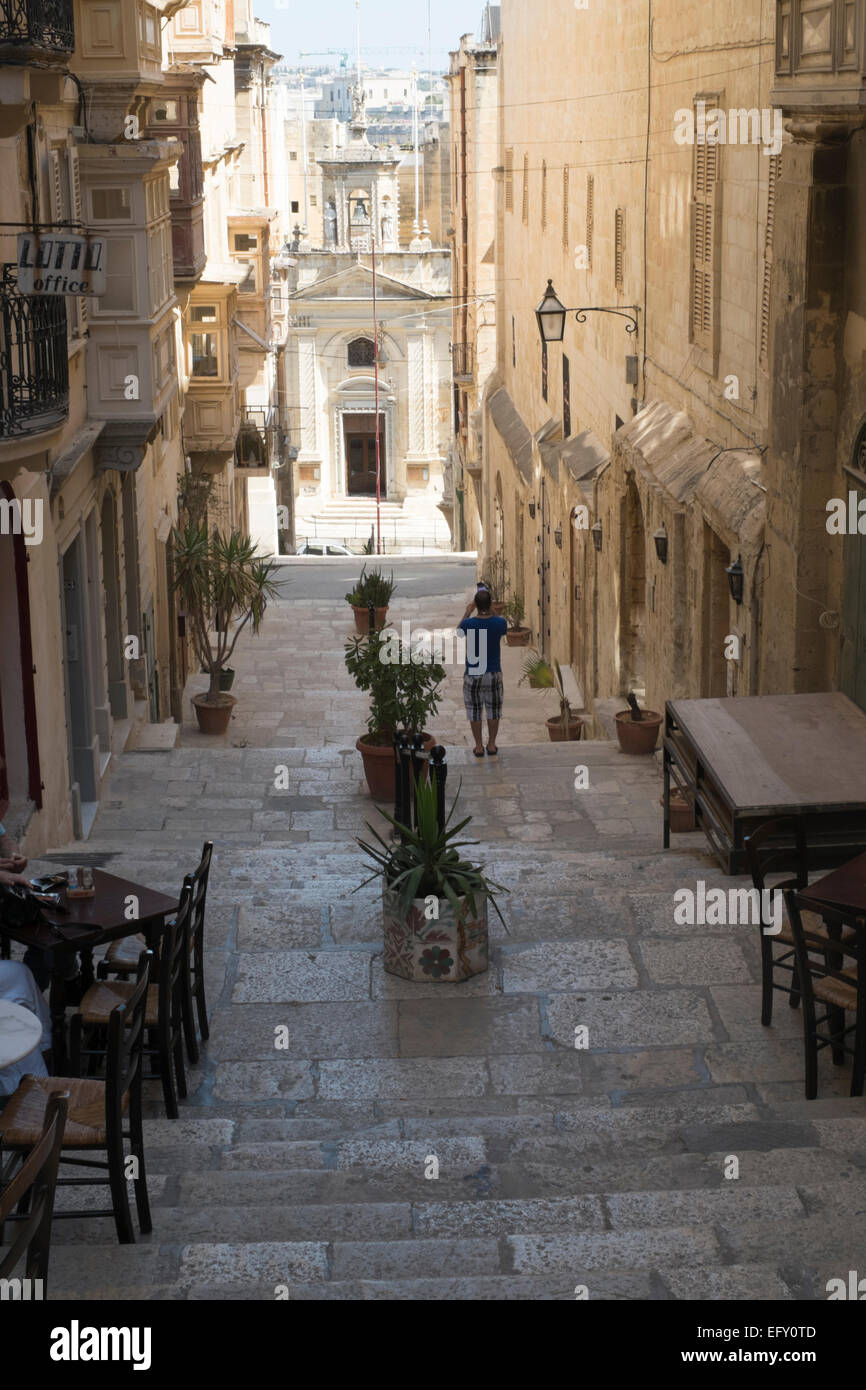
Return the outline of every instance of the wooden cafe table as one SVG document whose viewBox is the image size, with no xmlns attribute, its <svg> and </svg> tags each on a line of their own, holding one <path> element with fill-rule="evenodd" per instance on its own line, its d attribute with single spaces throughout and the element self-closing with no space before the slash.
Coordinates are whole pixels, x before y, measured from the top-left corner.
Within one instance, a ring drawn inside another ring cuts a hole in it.
<svg viewBox="0 0 866 1390">
<path fill-rule="evenodd" d="M 62 1075 L 67 1063 L 65 1013 L 67 1002 L 64 974 L 70 963 L 69 958 L 77 952 L 81 953 L 81 974 L 86 988 L 94 981 L 92 954 L 95 948 L 138 932 L 143 933 L 149 947 L 156 947 L 163 932 L 166 918 L 178 911 L 179 899 L 150 889 L 132 881 L 95 868 L 93 875 L 95 894 L 90 899 L 64 900 L 68 912 L 58 912 L 45 905 L 42 910 L 47 923 L 24 927 L 12 927 L 0 920 L 0 934 L 22 945 L 51 952 L 50 1006 L 52 1029 L 52 1071 Z M 127 916 L 127 900 L 133 896 L 137 899 L 138 911 L 134 920 Z"/>
<path fill-rule="evenodd" d="M 864 852 L 801 890 L 801 896 L 808 900 L 810 909 L 820 914 L 823 907 L 866 919 L 866 854 Z"/>
<path fill-rule="evenodd" d="M 813 866 L 837 864 L 866 847 L 866 713 L 839 691 L 774 696 L 674 700 L 667 702 L 664 731 L 664 848 L 670 844 L 670 793 L 672 786 L 681 789 L 695 806 L 696 825 L 703 830 L 726 874 L 747 873 L 744 841 L 762 822 L 782 816 L 801 819 Z"/>
</svg>

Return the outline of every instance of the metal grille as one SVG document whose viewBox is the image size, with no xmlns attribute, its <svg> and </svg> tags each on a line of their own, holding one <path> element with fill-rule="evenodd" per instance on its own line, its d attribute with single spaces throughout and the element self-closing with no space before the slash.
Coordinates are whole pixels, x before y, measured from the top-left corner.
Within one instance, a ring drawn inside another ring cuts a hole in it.
<svg viewBox="0 0 866 1390">
<path fill-rule="evenodd" d="M 67 319 L 64 297 L 22 296 L 17 289 L 17 266 L 5 263 L 0 281 L 0 437 L 12 437 L 48 428 L 67 413 L 69 399 L 67 341 Z"/>
<path fill-rule="evenodd" d="M 0 0 L 0 44 L 21 44 L 58 52 L 73 52 L 75 45 L 73 0 Z"/>
</svg>

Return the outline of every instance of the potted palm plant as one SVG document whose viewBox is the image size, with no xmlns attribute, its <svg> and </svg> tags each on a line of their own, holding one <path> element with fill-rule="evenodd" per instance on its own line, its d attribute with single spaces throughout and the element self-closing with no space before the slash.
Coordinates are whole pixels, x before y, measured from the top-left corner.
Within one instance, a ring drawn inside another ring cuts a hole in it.
<svg viewBox="0 0 866 1390">
<path fill-rule="evenodd" d="M 616 714 L 615 719 L 617 735 L 621 750 L 626 754 L 639 755 L 650 755 L 655 750 L 659 729 L 664 717 L 660 712 L 641 709 L 634 693 L 630 693 L 627 699 L 628 709 Z"/>
<path fill-rule="evenodd" d="M 509 628 L 506 634 L 506 644 L 510 646 L 528 646 L 531 638 L 531 630 L 523 625 L 525 613 L 523 595 L 515 592 L 508 599 L 503 608 L 503 614 L 509 622 Z"/>
<path fill-rule="evenodd" d="M 424 745 L 429 751 L 436 743 L 427 730 L 427 723 L 438 711 L 440 687 L 445 678 L 444 666 L 426 659 L 412 660 L 414 653 L 397 636 L 393 629 L 377 629 L 365 636 L 356 636 L 347 643 L 345 650 L 346 666 L 358 689 L 370 696 L 367 732 L 355 743 L 364 763 L 364 771 L 370 793 L 375 801 L 393 801 L 395 792 L 394 735 L 398 730 L 424 735 Z"/>
<path fill-rule="evenodd" d="M 497 616 L 503 615 L 507 597 L 509 566 L 503 553 L 499 551 L 487 558 L 484 568 L 484 576 L 478 580 L 478 587 L 486 587 L 490 590 L 492 597 L 492 613 Z"/>
<path fill-rule="evenodd" d="M 487 879 L 481 866 L 463 857 L 463 851 L 477 842 L 458 839 L 472 817 L 453 823 L 457 796 L 442 826 L 438 821 L 436 789 L 429 783 L 419 782 L 416 788 L 416 830 L 401 824 L 388 814 L 387 818 L 400 837 L 395 843 L 387 843 L 372 825 L 367 827 L 376 842 L 356 841 L 376 867 L 362 886 L 381 876 L 383 889 L 384 971 L 420 983 L 444 982 L 458 983 L 488 969 L 488 901 L 502 920 L 495 894 L 505 890 Z"/>
<path fill-rule="evenodd" d="M 197 720 L 202 733 L 225 734 L 237 700 L 220 686 L 241 632 L 250 623 L 253 633 L 258 633 L 268 603 L 279 591 L 272 577 L 274 562 L 260 558 L 253 540 L 235 531 L 225 537 L 216 530 L 209 536 L 206 521 L 190 521 L 172 531 L 173 589 L 180 596 L 197 659 L 210 678 L 207 692 L 192 697 Z"/>
<path fill-rule="evenodd" d="M 560 707 L 559 715 L 545 721 L 550 741 L 575 741 L 580 739 L 583 720 L 573 712 L 564 690 L 563 674 L 558 659 L 551 663 L 538 654 L 527 659 L 521 681 L 528 680 L 531 687 L 542 690 L 554 689 L 559 699 Z"/>
<path fill-rule="evenodd" d="M 387 618 L 387 610 L 396 587 L 392 570 L 390 579 L 386 579 L 382 571 L 374 569 L 367 573 L 365 565 L 353 590 L 346 595 L 346 600 L 353 609 L 356 633 L 363 635 L 369 632 L 370 624 L 369 610 L 372 605 L 375 611 L 375 625 L 377 629 L 384 628 Z"/>
</svg>

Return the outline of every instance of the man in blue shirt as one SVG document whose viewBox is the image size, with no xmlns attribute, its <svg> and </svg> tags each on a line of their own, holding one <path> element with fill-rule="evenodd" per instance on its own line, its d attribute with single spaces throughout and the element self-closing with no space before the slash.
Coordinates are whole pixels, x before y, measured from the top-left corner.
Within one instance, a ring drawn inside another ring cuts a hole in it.
<svg viewBox="0 0 866 1390">
<path fill-rule="evenodd" d="M 466 634 L 466 670 L 464 678 L 464 703 L 475 741 L 475 757 L 483 757 L 485 752 L 483 741 L 483 719 L 486 712 L 488 727 L 487 755 L 492 757 L 497 755 L 497 737 L 503 702 L 503 684 L 500 655 L 501 641 L 507 630 L 507 620 L 491 614 L 492 599 L 489 589 L 478 589 L 468 607 L 458 629 Z"/>
</svg>

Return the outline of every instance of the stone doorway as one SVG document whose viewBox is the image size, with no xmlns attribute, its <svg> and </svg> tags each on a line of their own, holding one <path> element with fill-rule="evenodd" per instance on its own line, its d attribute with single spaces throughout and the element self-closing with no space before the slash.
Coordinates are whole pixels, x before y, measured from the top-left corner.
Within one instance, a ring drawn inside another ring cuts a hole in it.
<svg viewBox="0 0 866 1390">
<path fill-rule="evenodd" d="M 346 489 L 349 496 L 376 496 L 377 489 L 376 427 L 374 414 L 347 414 L 343 417 L 346 469 Z M 379 461 L 380 493 L 384 496 L 386 490 L 385 417 L 379 414 Z"/>
<path fill-rule="evenodd" d="M 621 504 L 622 587 L 621 592 L 621 659 L 622 693 L 626 694 L 632 691 L 639 697 L 645 695 L 646 558 L 644 517 L 639 493 L 633 476 L 628 479 L 626 494 Z"/>
</svg>

